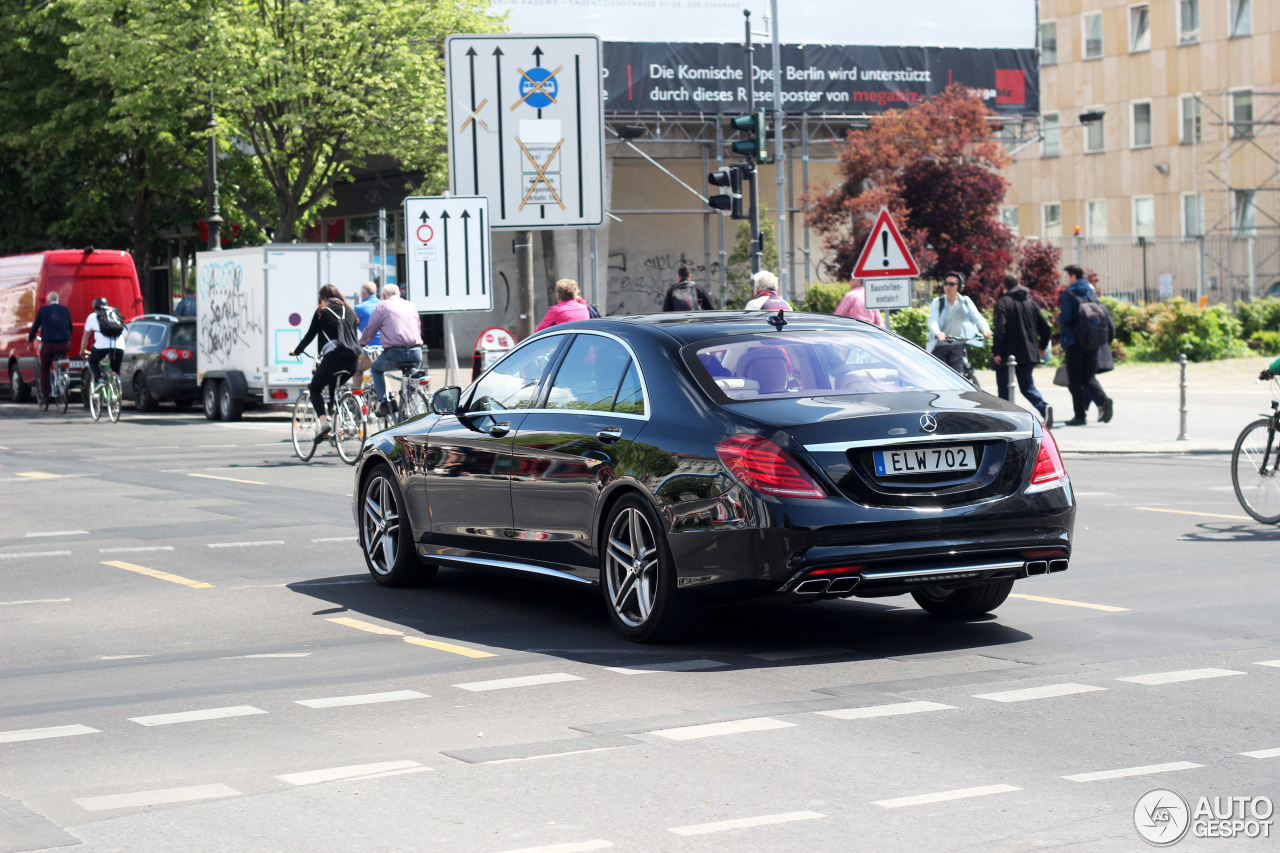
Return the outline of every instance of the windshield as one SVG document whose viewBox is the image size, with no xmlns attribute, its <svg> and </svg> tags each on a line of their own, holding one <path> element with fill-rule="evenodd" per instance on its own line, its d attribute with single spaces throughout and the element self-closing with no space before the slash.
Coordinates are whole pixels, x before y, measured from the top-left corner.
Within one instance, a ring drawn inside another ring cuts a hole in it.
<svg viewBox="0 0 1280 853">
<path fill-rule="evenodd" d="M 898 338 L 868 330 L 851 329 L 757 334 L 692 345 L 685 350 L 686 360 L 704 387 L 713 388 L 731 401 L 913 391 L 974 390 L 968 382 L 933 357 Z"/>
</svg>

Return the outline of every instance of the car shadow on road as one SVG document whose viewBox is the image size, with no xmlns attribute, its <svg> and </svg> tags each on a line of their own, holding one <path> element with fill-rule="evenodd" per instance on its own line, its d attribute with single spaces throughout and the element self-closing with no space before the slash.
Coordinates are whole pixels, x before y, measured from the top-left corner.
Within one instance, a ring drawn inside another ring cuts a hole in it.
<svg viewBox="0 0 1280 853">
<path fill-rule="evenodd" d="M 1244 542 L 1248 543 L 1269 542 L 1280 542 L 1280 525 L 1267 525 L 1251 522 L 1243 523 L 1206 522 L 1196 525 L 1196 529 L 1183 534 L 1180 541 L 1209 542 Z"/>
<path fill-rule="evenodd" d="M 435 580 L 425 587 L 394 589 L 380 587 L 366 575 L 323 578 L 289 584 L 288 589 L 316 599 L 318 615 L 374 620 L 452 643 L 539 653 L 597 665 L 622 665 L 666 659 L 711 658 L 735 668 L 773 667 L 809 664 L 821 659 L 864 660 L 941 653 L 972 653 L 1033 639 L 1028 633 L 1001 624 L 997 615 L 969 621 L 946 621 L 921 612 L 909 597 L 874 600 L 846 599 L 796 605 L 768 598 L 710 608 L 704 628 L 694 637 L 676 644 L 648 645 L 630 643 L 613 628 L 597 588 L 479 570 L 441 569 Z"/>
</svg>

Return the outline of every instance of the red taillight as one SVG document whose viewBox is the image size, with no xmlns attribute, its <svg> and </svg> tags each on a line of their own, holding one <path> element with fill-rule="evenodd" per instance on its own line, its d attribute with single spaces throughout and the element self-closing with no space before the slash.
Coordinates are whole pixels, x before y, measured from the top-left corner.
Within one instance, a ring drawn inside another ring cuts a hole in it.
<svg viewBox="0 0 1280 853">
<path fill-rule="evenodd" d="M 832 567 L 812 570 L 806 574 L 810 577 L 833 575 L 843 575 L 855 573 L 861 571 L 863 567 L 862 565 L 849 565 L 851 566 Z"/>
<path fill-rule="evenodd" d="M 270 393 L 271 398 L 277 400 L 283 399 L 287 399 L 288 395 L 288 392 L 284 390 L 272 390 Z"/>
<path fill-rule="evenodd" d="M 1039 558 L 1062 557 L 1066 556 L 1065 552 L 1059 549 L 1054 549 L 1050 550 L 1035 550 L 1025 552 L 1024 556 L 1028 558 Z"/>
<path fill-rule="evenodd" d="M 1051 485 L 1066 478 L 1065 468 L 1052 433 L 1044 428 L 1034 469 L 1030 479 L 1030 485 L 1043 488 Z"/>
<path fill-rule="evenodd" d="M 363 388 L 354 388 L 350 390 L 352 394 L 358 397 L 363 395 Z"/>
<path fill-rule="evenodd" d="M 162 359 L 169 362 L 175 362 L 192 358 L 192 352 L 186 349 L 166 348 L 161 351 Z"/>
<path fill-rule="evenodd" d="M 773 442 L 757 435 L 741 434 L 729 438 L 717 445 L 717 455 L 733 475 L 755 492 L 774 496 L 813 499 L 821 499 L 827 496 L 805 470 L 798 465 L 793 458 Z"/>
</svg>

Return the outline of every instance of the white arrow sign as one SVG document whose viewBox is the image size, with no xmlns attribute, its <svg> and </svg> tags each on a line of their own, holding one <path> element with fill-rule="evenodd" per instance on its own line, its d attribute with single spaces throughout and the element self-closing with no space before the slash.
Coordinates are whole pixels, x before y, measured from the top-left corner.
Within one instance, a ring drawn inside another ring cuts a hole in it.
<svg viewBox="0 0 1280 853">
<path fill-rule="evenodd" d="M 543 35 L 527 36 L 459 34 L 446 38 L 450 182 L 453 192 L 489 197 L 494 216 L 491 227 L 499 229 L 540 229 L 597 226 L 603 222 L 603 113 L 600 41 L 597 36 Z"/>
<path fill-rule="evenodd" d="M 481 197 L 407 197 L 405 203 L 407 280 L 412 300 L 420 312 L 427 313 L 492 309 L 490 228 L 488 199 Z"/>
</svg>

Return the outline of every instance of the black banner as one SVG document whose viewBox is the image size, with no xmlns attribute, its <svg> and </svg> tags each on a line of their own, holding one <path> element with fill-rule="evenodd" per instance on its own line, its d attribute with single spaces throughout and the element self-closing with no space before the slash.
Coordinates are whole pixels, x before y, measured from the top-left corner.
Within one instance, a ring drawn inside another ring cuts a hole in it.
<svg viewBox="0 0 1280 853">
<path fill-rule="evenodd" d="M 913 104 L 939 93 L 954 81 L 983 92 L 984 101 L 997 113 L 1013 115 L 1036 114 L 1039 110 L 1039 73 L 1035 49 L 986 49 L 852 46 L 782 45 L 780 51 L 783 108 L 789 113 L 857 115 L 877 113 Z M 603 49 L 607 114 L 644 113 L 692 114 L 741 113 L 749 111 L 743 46 L 730 44 L 604 42 Z M 755 108 L 773 108 L 773 76 L 770 45 L 757 45 L 754 54 Z"/>
</svg>

